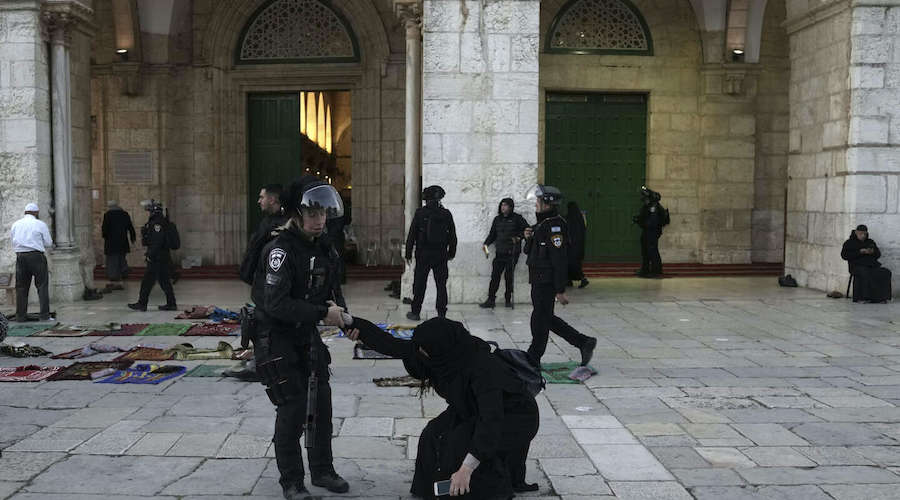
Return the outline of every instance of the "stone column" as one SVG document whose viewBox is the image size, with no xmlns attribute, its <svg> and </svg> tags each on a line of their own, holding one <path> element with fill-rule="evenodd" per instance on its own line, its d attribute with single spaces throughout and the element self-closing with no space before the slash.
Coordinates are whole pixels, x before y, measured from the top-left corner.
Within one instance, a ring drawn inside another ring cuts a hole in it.
<svg viewBox="0 0 900 500">
<path fill-rule="evenodd" d="M 74 210 L 72 156 L 71 75 L 69 50 L 76 17 L 67 11 L 45 10 L 42 15 L 46 35 L 51 45 L 50 54 L 51 132 L 53 150 L 53 197 L 55 237 L 55 249 L 51 257 L 51 279 L 53 300 L 69 302 L 75 300 L 83 290 L 84 284 L 79 261 L 80 255 L 74 232 Z"/>
<path fill-rule="evenodd" d="M 416 210 L 420 206 L 421 180 L 422 98 L 422 38 L 421 29 L 422 15 L 420 3 L 416 2 L 397 4 L 397 12 L 406 30 L 406 76 L 405 99 L 405 186 L 404 209 L 404 234 L 408 229 Z"/>
</svg>

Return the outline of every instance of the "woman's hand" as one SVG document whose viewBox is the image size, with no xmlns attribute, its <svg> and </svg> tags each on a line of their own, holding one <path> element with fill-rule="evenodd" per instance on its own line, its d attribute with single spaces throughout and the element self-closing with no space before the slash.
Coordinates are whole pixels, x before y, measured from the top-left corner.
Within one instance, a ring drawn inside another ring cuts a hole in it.
<svg viewBox="0 0 900 500">
<path fill-rule="evenodd" d="M 349 330 L 347 333 L 347 337 L 351 340 L 355 341 L 359 339 L 360 334 L 359 330 L 354 328 L 354 329 Z"/>
<path fill-rule="evenodd" d="M 473 469 L 466 465 L 462 465 L 457 472 L 454 473 L 451 477 L 450 496 L 459 496 L 464 495 L 470 492 L 470 488 L 469 488 L 471 476 L 473 472 Z"/>
</svg>

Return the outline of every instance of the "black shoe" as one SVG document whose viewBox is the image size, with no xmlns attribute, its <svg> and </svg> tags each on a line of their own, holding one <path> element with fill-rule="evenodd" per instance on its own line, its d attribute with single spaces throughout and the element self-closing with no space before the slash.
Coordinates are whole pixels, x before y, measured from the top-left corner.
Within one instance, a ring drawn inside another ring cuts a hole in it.
<svg viewBox="0 0 900 500">
<path fill-rule="evenodd" d="M 588 286 L 589 282 L 590 281 L 585 278 L 581 280 L 581 282 L 578 287 L 580 289 L 582 289 Z"/>
<path fill-rule="evenodd" d="M 486 300 L 486 301 L 480 304 L 479 305 L 480 308 L 485 308 L 485 309 L 489 308 L 491 309 L 495 308 L 495 301 L 491 300 Z"/>
<path fill-rule="evenodd" d="M 145 304 L 137 303 L 131 303 L 127 306 L 131 309 L 138 311 L 146 312 L 147 308 Z"/>
<path fill-rule="evenodd" d="M 413 320 L 416 321 L 420 321 L 421 319 L 419 314 L 417 313 L 410 312 L 406 314 L 407 319 Z"/>
<path fill-rule="evenodd" d="M 242 381 L 247 382 L 260 382 L 261 380 L 255 371 L 247 368 L 236 370 L 226 370 L 221 373 L 225 377 L 229 377 L 236 378 Z"/>
<path fill-rule="evenodd" d="M 505 303 L 505 307 L 507 308 L 514 309 L 514 304 L 512 301 L 508 300 L 506 300 Z"/>
<path fill-rule="evenodd" d="M 580 349 L 582 359 L 581 366 L 587 366 L 591 359 L 593 355 L 597 342 L 596 338 L 590 338 Z"/>
<path fill-rule="evenodd" d="M 315 486 L 326 488 L 329 491 L 335 493 L 347 493 L 349 490 L 349 483 L 341 477 L 334 471 L 330 471 L 320 475 L 312 474 L 311 483 Z"/>
<path fill-rule="evenodd" d="M 301 486 L 291 486 L 283 489 L 283 495 L 285 499 L 290 500 L 313 500 L 314 498 L 304 486 L 300 485 Z"/>
<path fill-rule="evenodd" d="M 178 309 L 176 304 L 167 304 L 166 305 L 162 305 L 158 306 L 158 309 L 162 311 L 174 311 Z"/>
<path fill-rule="evenodd" d="M 521 483 L 517 483 L 512 485 L 513 491 L 517 493 L 525 492 L 538 491 L 540 486 L 536 483 L 529 483 L 523 482 Z"/>
<path fill-rule="evenodd" d="M 408 297 L 404 297 L 402 300 L 402 303 L 406 305 L 411 305 L 412 303 L 412 299 Z"/>
</svg>

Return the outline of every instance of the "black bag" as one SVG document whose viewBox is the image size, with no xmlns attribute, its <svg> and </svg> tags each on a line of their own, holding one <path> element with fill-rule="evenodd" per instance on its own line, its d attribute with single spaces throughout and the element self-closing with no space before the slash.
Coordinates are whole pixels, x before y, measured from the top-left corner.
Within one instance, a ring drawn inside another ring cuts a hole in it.
<svg viewBox="0 0 900 500">
<path fill-rule="evenodd" d="M 425 222 L 425 240 L 426 244 L 432 247 L 444 247 L 449 243 L 450 219 L 445 214 L 435 215 L 428 216 Z"/>
<path fill-rule="evenodd" d="M 660 205 L 661 213 L 661 226 L 665 226 L 669 225 L 671 221 L 669 211 L 668 209 L 664 208 Z"/>
<path fill-rule="evenodd" d="M 167 221 L 166 231 L 167 231 L 166 239 L 169 250 L 178 250 L 180 247 L 180 237 L 177 228 L 175 224 Z"/>
<path fill-rule="evenodd" d="M 251 340 L 256 344 L 256 334 L 257 322 L 255 314 L 255 307 L 249 304 L 247 304 L 241 308 L 240 318 L 241 330 L 241 338 L 240 343 L 241 347 L 245 349 L 249 347 Z"/>
<path fill-rule="evenodd" d="M 540 370 L 531 360 L 531 358 L 527 352 L 517 349 L 501 349 L 496 342 L 489 341 L 488 343 L 494 347 L 493 353 L 513 370 L 518 378 L 522 381 L 526 390 L 531 396 L 535 396 L 545 389 L 546 382 L 542 375 Z"/>
</svg>

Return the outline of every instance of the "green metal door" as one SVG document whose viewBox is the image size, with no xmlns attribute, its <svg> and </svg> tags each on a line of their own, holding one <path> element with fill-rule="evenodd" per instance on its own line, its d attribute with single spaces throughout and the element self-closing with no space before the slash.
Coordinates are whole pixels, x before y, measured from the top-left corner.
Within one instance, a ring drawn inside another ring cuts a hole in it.
<svg viewBox="0 0 900 500">
<path fill-rule="evenodd" d="M 630 221 L 640 208 L 639 189 L 645 180 L 646 160 L 647 107 L 645 95 L 548 93 L 545 112 L 546 120 L 545 182 L 560 188 L 565 196 L 564 204 L 573 201 L 577 202 L 587 218 L 586 261 L 627 262 L 640 260 L 639 229 Z"/>
<path fill-rule="evenodd" d="M 248 113 L 249 145 L 248 149 L 249 171 L 248 196 L 248 232 L 252 233 L 257 227 L 262 217 L 257 201 L 260 188 L 265 185 L 277 183 L 287 187 L 290 183 L 301 175 L 301 155 L 300 112 L 299 93 L 266 94 L 250 94 L 248 100 Z"/>
</svg>

